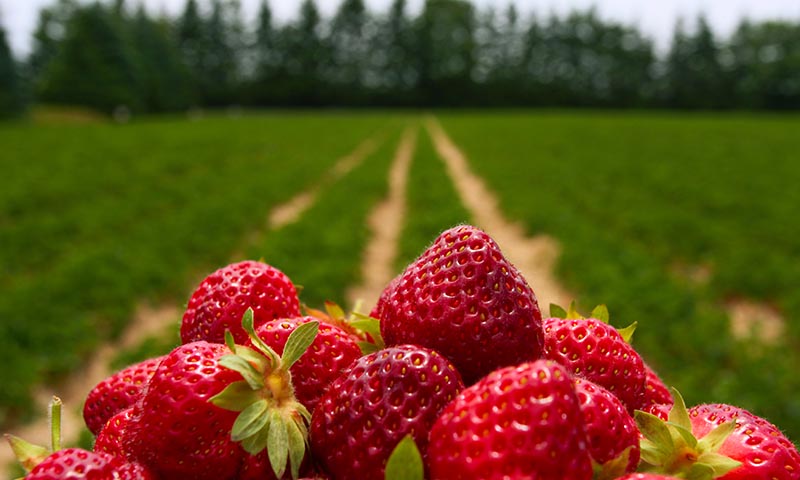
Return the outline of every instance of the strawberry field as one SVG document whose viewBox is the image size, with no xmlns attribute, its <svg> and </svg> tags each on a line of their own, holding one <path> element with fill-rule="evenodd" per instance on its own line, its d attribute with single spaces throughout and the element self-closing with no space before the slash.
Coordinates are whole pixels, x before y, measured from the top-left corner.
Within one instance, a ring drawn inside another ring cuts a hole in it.
<svg viewBox="0 0 800 480">
<path fill-rule="evenodd" d="M 333 112 L 145 120 L 126 125 L 0 125 L 0 143 L 7 153 L 0 161 L 7 180 L 0 194 L 0 337 L 0 425 L 18 426 L 39 407 L 30 401 L 36 391 L 58 392 L 100 347 L 128 332 L 139 305 L 176 305 L 181 313 L 199 278 L 232 261 L 261 259 L 285 272 L 299 288 L 300 302 L 319 309 L 327 299 L 351 306 L 350 289 L 365 280 L 365 253 L 374 235 L 369 216 L 391 192 L 393 170 L 404 141 L 412 152 L 399 212 L 384 214 L 400 219 L 391 276 L 401 272 L 442 231 L 458 223 L 479 222 L 434 146 L 429 122 L 424 116 Z M 795 443 L 800 437 L 800 327 L 792 320 L 800 314 L 800 204 L 797 119 L 793 117 L 543 112 L 437 114 L 441 127 L 498 200 L 500 212 L 530 236 L 547 235 L 560 245 L 553 276 L 576 298 L 579 310 L 587 312 L 601 302 L 609 306 L 611 323 L 619 328 L 638 321 L 632 344 L 668 384 L 678 387 L 688 403 L 725 402 L 744 407 L 778 425 Z M 179 343 L 177 313 L 171 333 L 116 354 L 118 367 L 170 350 Z M 734 327 L 733 308 L 743 302 L 757 306 L 744 326 Z M 296 206 L 281 222 L 270 216 L 287 203 Z M 375 298 L 361 308 L 368 314 Z"/>
</svg>

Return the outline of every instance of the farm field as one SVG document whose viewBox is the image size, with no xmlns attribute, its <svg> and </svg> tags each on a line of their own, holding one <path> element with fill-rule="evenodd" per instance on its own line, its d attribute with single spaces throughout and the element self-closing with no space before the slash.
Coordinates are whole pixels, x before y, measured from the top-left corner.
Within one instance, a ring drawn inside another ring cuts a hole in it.
<svg viewBox="0 0 800 480">
<path fill-rule="evenodd" d="M 8 187 L 0 191 L 0 358 L 6 366 L 0 374 L 0 425 L 32 413 L 31 393 L 80 368 L 99 346 L 122 335 L 140 304 L 182 306 L 201 277 L 230 261 L 264 258 L 304 287 L 300 300 L 316 308 L 328 299 L 349 305 L 348 290 L 363 280 L 363 254 L 375 233 L 369 225 L 370 214 L 390 192 L 390 171 L 409 130 L 415 132 L 402 202 L 405 207 L 390 269 L 395 275 L 441 231 L 459 222 L 479 220 L 462 201 L 433 143 L 428 116 L 408 113 L 274 113 L 237 117 L 211 116 L 200 120 L 150 119 L 126 125 L 0 125 L 1 165 Z M 587 313 L 595 303 L 608 303 L 612 323 L 619 327 L 639 321 L 634 344 L 669 383 L 678 387 L 690 402 L 723 401 L 739 404 L 779 424 L 795 442 L 800 438 L 800 326 L 790 320 L 800 315 L 800 192 L 794 186 L 800 178 L 798 117 L 562 112 L 440 113 L 434 117 L 498 200 L 505 217 L 522 225 L 526 235 L 552 237 L 561 247 L 554 274 Z M 728 311 L 743 301 L 771 314 L 765 339 L 755 330 L 734 336 Z M 125 358 L 161 352 L 172 343 L 152 340 Z"/>
</svg>

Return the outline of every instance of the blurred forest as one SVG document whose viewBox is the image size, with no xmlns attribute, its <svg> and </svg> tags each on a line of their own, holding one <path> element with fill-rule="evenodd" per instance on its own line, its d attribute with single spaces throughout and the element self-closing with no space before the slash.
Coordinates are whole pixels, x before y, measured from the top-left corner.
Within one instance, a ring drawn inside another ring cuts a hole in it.
<svg viewBox="0 0 800 480">
<path fill-rule="evenodd" d="M 233 106 L 252 107 L 390 106 L 409 107 L 561 107 L 790 110 L 800 108 L 800 23 L 786 21 L 742 22 L 728 39 L 716 34 L 703 17 L 676 23 L 670 49 L 659 54 L 652 40 L 636 28 L 600 18 L 596 10 L 577 11 L 565 16 L 521 16 L 515 7 L 479 10 L 464 0 L 426 0 L 420 13 L 411 15 L 404 0 L 395 0 L 387 12 L 370 12 L 362 0 L 343 0 L 332 18 L 323 18 L 313 0 L 302 0 L 295 20 L 279 25 L 273 18 L 268 0 L 263 0 L 256 18 L 245 20 L 238 0 L 188 0 L 177 18 L 159 16 L 121 0 L 87 4 L 69 0 L 58 0 L 40 11 L 29 58 L 15 60 L 0 25 L 0 117 L 24 113 L 26 105 L 41 103 L 88 107 L 105 113 L 124 108 L 125 112 L 150 113 Z"/>
</svg>

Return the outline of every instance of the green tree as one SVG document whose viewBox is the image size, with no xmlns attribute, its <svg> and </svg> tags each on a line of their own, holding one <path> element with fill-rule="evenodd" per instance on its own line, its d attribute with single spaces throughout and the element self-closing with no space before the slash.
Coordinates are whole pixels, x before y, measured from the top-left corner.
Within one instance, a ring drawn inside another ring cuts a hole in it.
<svg viewBox="0 0 800 480">
<path fill-rule="evenodd" d="M 333 89 L 336 103 L 358 103 L 362 101 L 365 88 L 365 76 L 369 60 L 370 46 L 367 42 L 365 29 L 369 20 L 366 9 L 362 0 L 343 0 L 331 23 L 329 36 L 330 52 L 329 64 L 325 76 Z"/>
<path fill-rule="evenodd" d="M 418 22 L 418 31 L 416 49 L 420 74 L 419 87 L 426 103 L 431 104 L 460 105 L 473 94 L 472 72 L 475 65 L 475 15 L 473 7 L 470 3 L 460 0 L 427 0 Z"/>
<path fill-rule="evenodd" d="M 709 25 L 704 17 L 700 16 L 697 21 L 695 34 L 686 34 L 682 21 L 677 22 L 671 48 L 666 59 L 665 86 L 665 99 L 668 106 L 676 108 L 718 108 L 726 105 L 728 96 L 725 79 L 719 57 L 719 48 Z"/>
<path fill-rule="evenodd" d="M 378 38 L 384 38 L 383 50 L 384 54 L 382 62 L 376 63 L 380 71 L 381 84 L 385 89 L 394 93 L 394 97 L 389 103 L 409 104 L 414 102 L 413 91 L 418 82 L 419 74 L 415 59 L 415 40 L 413 26 L 406 12 L 407 7 L 406 0 L 394 0 L 390 8 L 384 27 L 377 29 L 380 33 Z"/>
<path fill-rule="evenodd" d="M 39 12 L 37 23 L 32 38 L 32 50 L 27 60 L 27 67 L 28 75 L 33 83 L 34 91 L 38 90 L 38 81 L 58 52 L 59 45 L 63 41 L 67 25 L 77 6 L 74 0 L 60 0 L 50 7 L 42 8 Z"/>
<path fill-rule="evenodd" d="M 182 14 L 177 23 L 177 34 L 179 51 L 183 62 L 189 73 L 189 94 L 191 102 L 196 105 L 203 103 L 203 89 L 201 84 L 205 71 L 205 60 L 207 53 L 206 28 L 198 7 L 196 0 L 187 0 Z"/>
<path fill-rule="evenodd" d="M 22 92 L 17 64 L 15 60 L 8 44 L 4 27 L 0 23 L 0 118 L 9 117 L 17 115 L 21 112 L 23 107 Z"/>
<path fill-rule="evenodd" d="M 143 108 L 139 87 L 139 74 L 132 49 L 124 40 L 122 33 L 118 30 L 112 17 L 104 7 L 97 3 L 76 10 L 68 23 L 65 37 L 42 79 L 41 99 L 47 102 L 85 106 L 109 113 L 119 106 L 124 106 L 135 111 Z"/>
<path fill-rule="evenodd" d="M 213 0 L 211 14 L 206 24 L 207 48 L 201 82 L 204 102 L 208 105 L 217 106 L 226 105 L 235 101 L 235 88 L 239 79 L 238 44 L 239 40 L 233 27 L 235 18 L 231 12 L 238 12 L 238 2 L 228 2 L 224 3 L 220 0 Z"/>
<path fill-rule="evenodd" d="M 326 85 L 323 74 L 324 66 L 328 64 L 329 55 L 327 46 L 320 35 L 321 19 L 319 11 L 313 0 L 304 0 L 300 8 L 300 13 L 297 21 L 284 27 L 281 31 L 281 42 L 285 60 L 282 65 L 282 80 L 278 91 L 283 102 L 304 106 L 319 105 L 325 102 L 327 98 L 325 94 Z"/>
</svg>

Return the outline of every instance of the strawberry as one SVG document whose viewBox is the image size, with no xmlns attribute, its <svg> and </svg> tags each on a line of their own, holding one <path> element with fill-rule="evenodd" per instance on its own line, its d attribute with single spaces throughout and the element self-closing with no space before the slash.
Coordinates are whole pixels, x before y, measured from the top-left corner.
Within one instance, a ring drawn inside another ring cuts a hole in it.
<svg viewBox="0 0 800 480">
<path fill-rule="evenodd" d="M 640 406 L 642 394 L 645 388 L 646 374 L 643 361 L 640 356 L 626 340 L 620 332 L 607 323 L 607 311 L 602 305 L 592 313 L 604 318 L 581 318 L 572 305 L 565 318 L 550 317 L 543 320 L 544 336 L 544 356 L 561 364 L 573 375 L 587 379 L 607 389 L 619 398 L 631 413 Z"/>
<path fill-rule="evenodd" d="M 352 362 L 361 356 L 361 351 L 353 338 L 341 328 L 320 322 L 319 330 L 316 338 L 307 351 L 291 368 L 294 389 L 296 397 L 309 411 L 313 412 L 326 389 Z M 299 325 L 313 321 L 315 317 L 302 317 L 298 318 L 272 321 L 261 325 L 256 331 L 256 335 L 279 354 L 283 353 L 284 346 L 289 336 Z"/>
<path fill-rule="evenodd" d="M 102 480 L 106 479 L 131 480 L 155 480 L 154 476 L 145 468 L 140 465 L 127 462 L 125 459 L 100 452 L 92 452 L 76 448 L 69 448 L 55 452 L 35 467 L 31 471 L 24 479 L 29 480 L 58 480 L 70 478 L 81 478 Z"/>
<path fill-rule="evenodd" d="M 101 430 L 96 439 L 92 451 L 105 453 L 128 458 L 127 447 L 128 440 L 127 435 L 127 430 L 133 416 L 134 405 L 119 412 L 111 418 Z"/>
<path fill-rule="evenodd" d="M 542 352 L 542 336 L 541 315 L 534 293 L 516 268 L 504 258 L 497 244 L 484 232 L 474 227 L 462 225 L 443 232 L 423 254 L 405 269 L 394 286 L 390 285 L 385 304 L 378 307 L 381 318 L 381 332 L 386 345 L 415 344 L 436 350 L 451 360 L 461 373 L 466 384 L 471 384 L 495 369 L 539 358 Z"/>
<path fill-rule="evenodd" d="M 575 389 L 579 402 L 587 437 L 589 451 L 594 461 L 613 471 L 615 475 L 632 472 L 636 469 L 640 459 L 639 433 L 634 420 L 627 412 L 624 406 L 617 397 L 604 388 L 588 380 L 580 378 L 574 378 Z"/>
<path fill-rule="evenodd" d="M 674 402 L 668 387 L 663 382 L 654 370 L 645 362 L 644 365 L 646 375 L 645 386 L 637 408 L 643 410 L 647 410 L 651 405 L 658 404 L 672 406 Z"/>
<path fill-rule="evenodd" d="M 412 434 L 424 456 L 429 430 L 442 408 L 464 387 L 459 374 L 449 361 L 433 350 L 413 345 L 403 345 L 387 348 L 359 358 L 332 384 L 321 400 L 313 415 L 310 429 L 311 449 L 314 457 L 331 477 L 336 479 L 357 478 L 383 478 L 385 465 L 393 449 L 408 434 Z"/>
<path fill-rule="evenodd" d="M 230 329 L 237 344 L 244 344 L 247 340 L 247 335 L 241 327 L 241 318 L 248 307 L 253 309 L 255 326 L 279 318 L 295 317 L 300 315 L 299 304 L 295 287 L 287 276 L 277 269 L 264 263 L 252 261 L 244 261 L 223 267 L 205 278 L 191 296 L 182 320 L 181 331 L 181 338 L 184 343 L 203 340 L 214 343 L 223 343 L 225 331 Z"/>
<path fill-rule="evenodd" d="M 800 454 L 792 443 L 771 423 L 743 409 L 725 404 L 710 404 L 695 406 L 687 411 L 682 396 L 673 390 L 674 405 L 668 415 L 668 421 L 641 411 L 636 412 L 637 425 L 645 438 L 641 443 L 643 464 L 647 471 L 687 478 L 734 480 L 776 479 L 781 480 L 800 480 Z"/>
<path fill-rule="evenodd" d="M 144 388 L 149 381 L 164 356 L 146 360 L 128 367 L 103 380 L 90 391 L 84 404 L 83 415 L 87 427 L 96 436 L 109 419 L 121 411 L 133 405 L 141 396 Z"/>
<path fill-rule="evenodd" d="M 579 402 L 573 386 L 573 379 L 565 369 L 553 361 L 539 360 L 496 370 L 459 394 L 444 410 L 432 428 L 428 450 L 431 480 L 464 479 L 494 479 L 524 478 L 544 480 L 578 480 L 591 479 L 593 474 Z"/>
<path fill-rule="evenodd" d="M 655 474 L 647 473 L 633 473 L 619 478 L 616 480 L 678 480 L 678 477 L 667 476 Z"/>
</svg>

